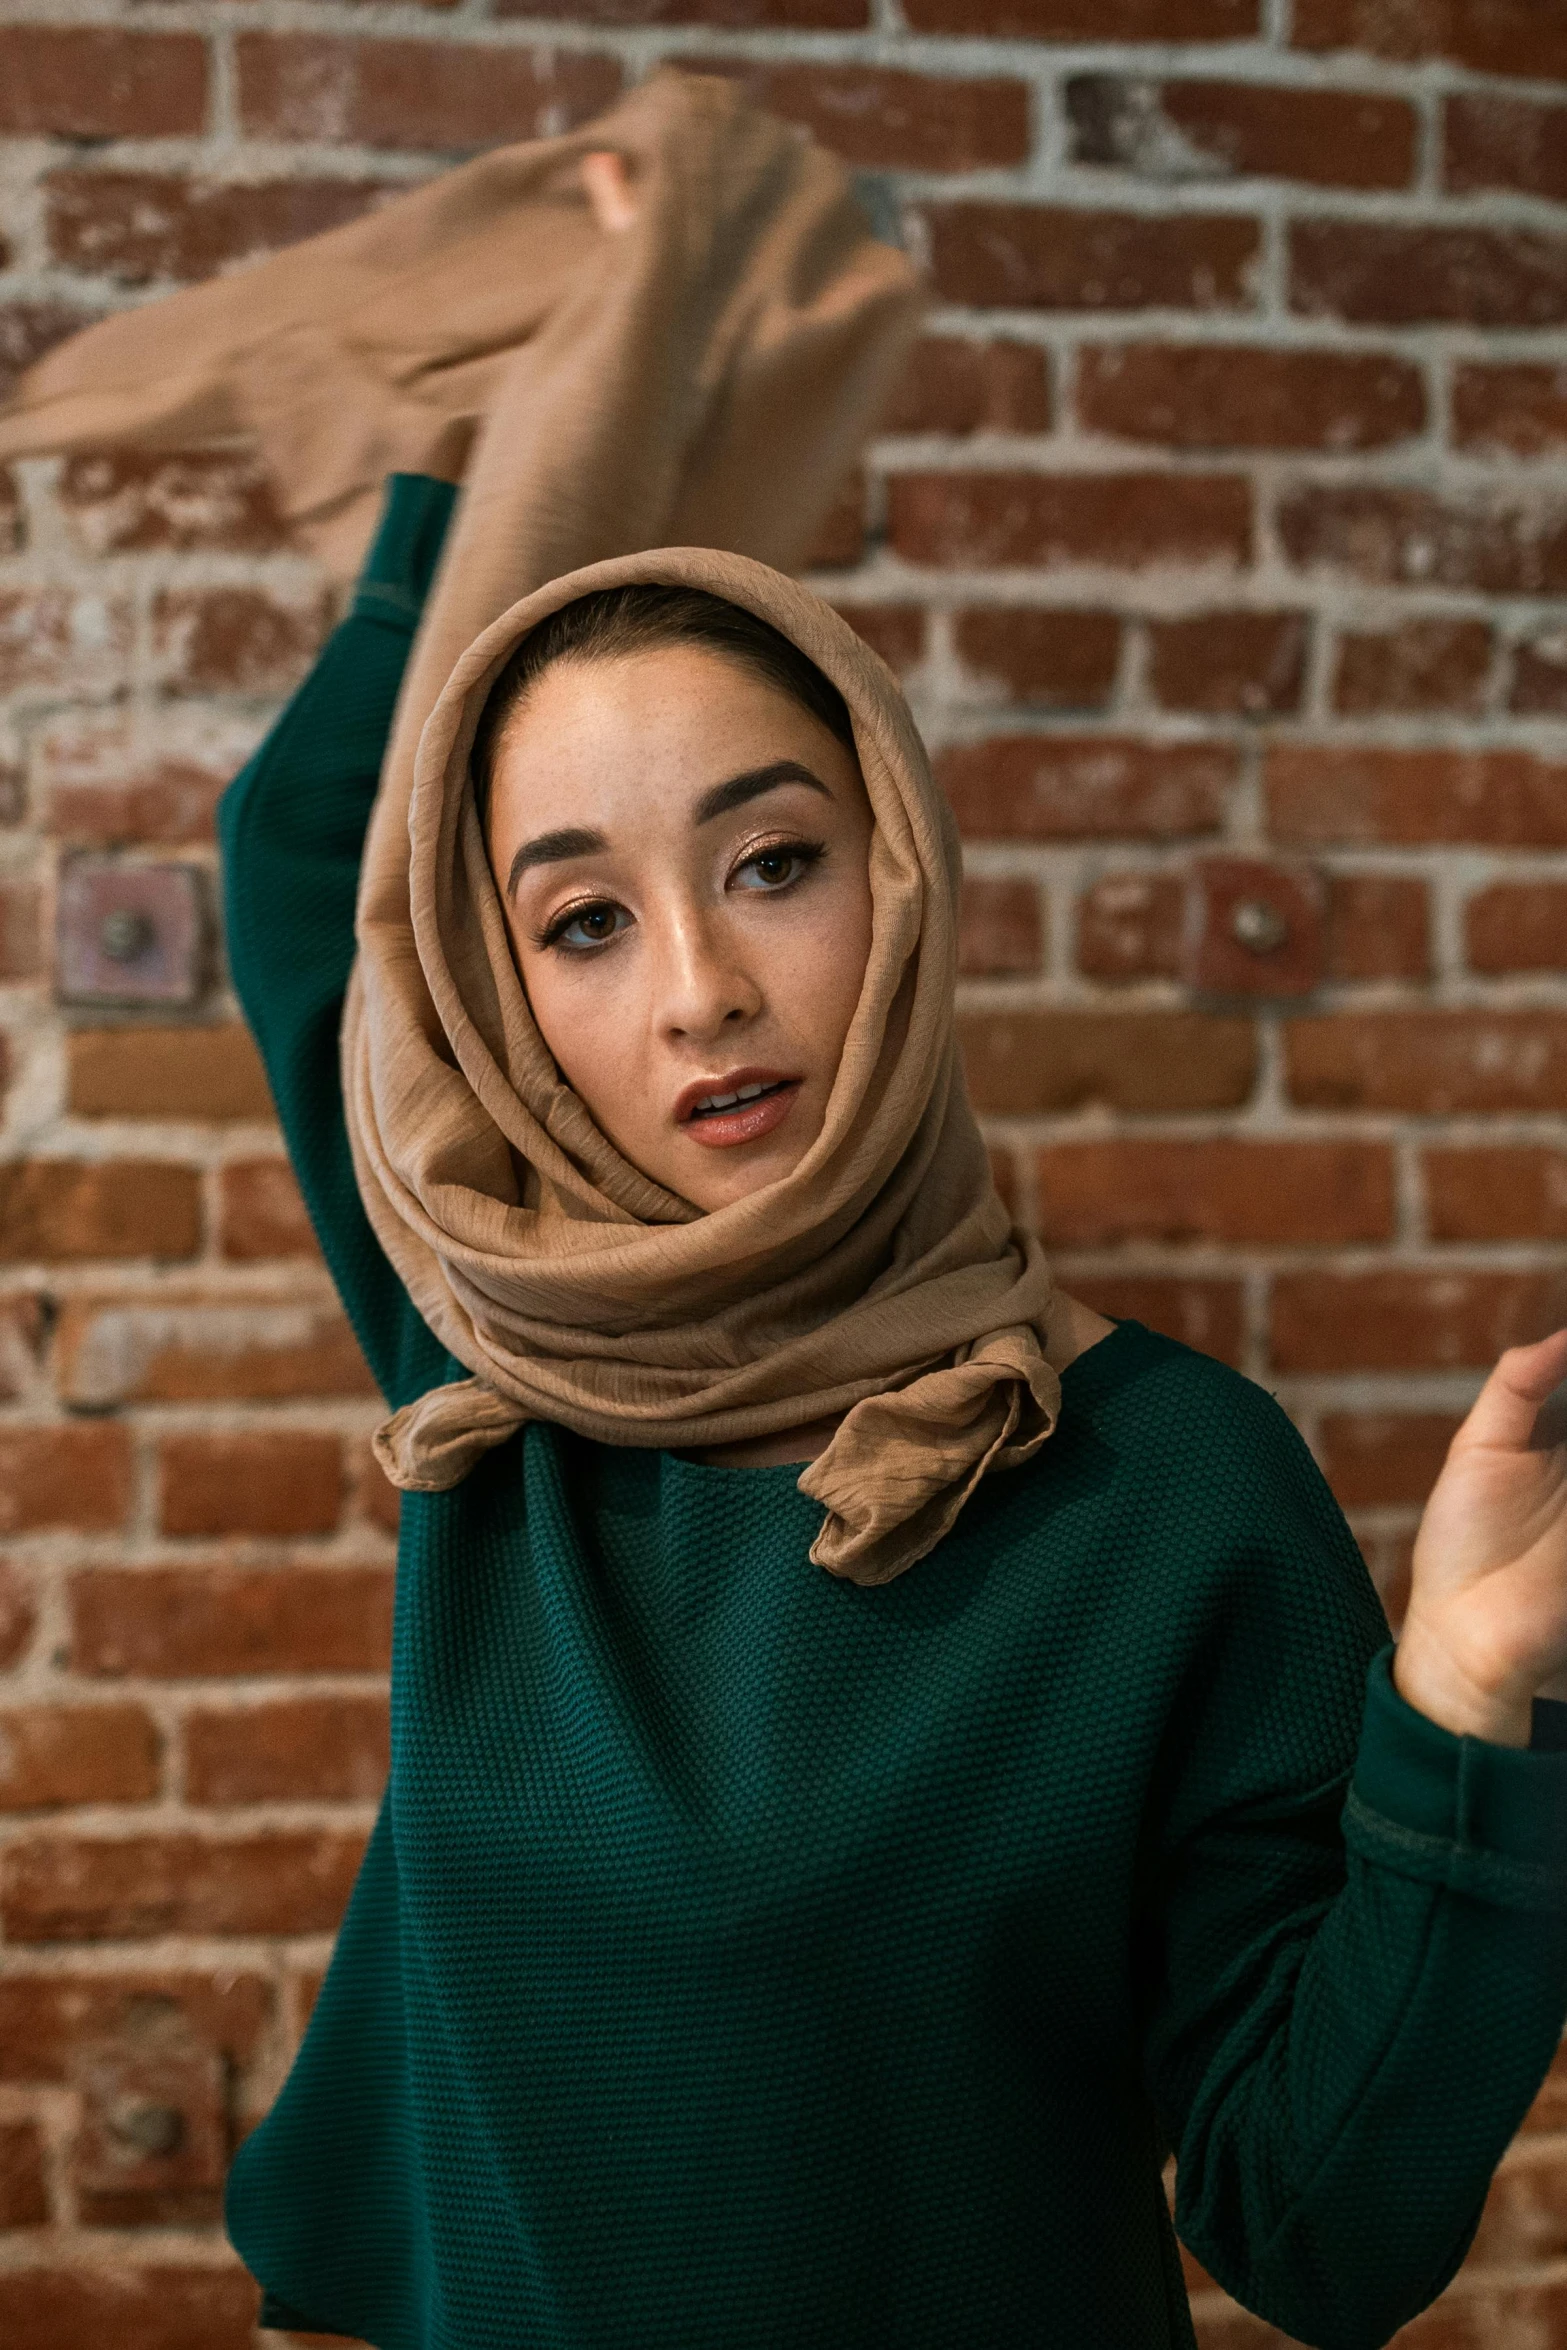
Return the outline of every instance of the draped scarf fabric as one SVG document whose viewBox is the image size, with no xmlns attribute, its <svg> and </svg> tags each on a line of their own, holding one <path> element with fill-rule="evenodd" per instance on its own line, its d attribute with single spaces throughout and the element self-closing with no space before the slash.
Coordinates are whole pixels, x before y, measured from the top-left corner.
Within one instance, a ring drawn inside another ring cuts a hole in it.
<svg viewBox="0 0 1567 2350">
<path fill-rule="evenodd" d="M 983 1474 L 1028 1459 L 1056 1425 L 1061 1389 L 1051 1358 L 1052 1280 L 1037 1241 L 1015 1229 L 997 1194 L 957 1066 L 953 1006 L 959 853 L 955 830 L 896 681 L 843 619 L 801 585 L 748 558 L 681 547 L 598 562 L 548 584 L 501 617 L 461 656 L 420 733 L 405 834 L 375 837 L 362 879 L 357 960 L 342 1037 L 345 1097 L 359 1183 L 375 1232 L 431 1328 L 474 1376 L 430 1392 L 395 1415 L 376 1439 L 381 1463 L 404 1489 L 445 1489 L 531 1417 L 612 1443 L 699 1449 L 847 1415 L 798 1482 L 825 1511 L 810 1557 L 833 1573 L 870 1585 L 892 1579 L 935 1546 Z M 821 1133 L 789 1175 L 706 1214 L 659 1186 L 619 1155 L 554 1068 L 516 973 L 469 779 L 469 747 L 488 688 L 513 647 L 543 616 L 580 595 L 632 581 L 698 586 L 757 613 L 793 640 L 844 693 L 872 811 L 873 946 Z"/>
</svg>

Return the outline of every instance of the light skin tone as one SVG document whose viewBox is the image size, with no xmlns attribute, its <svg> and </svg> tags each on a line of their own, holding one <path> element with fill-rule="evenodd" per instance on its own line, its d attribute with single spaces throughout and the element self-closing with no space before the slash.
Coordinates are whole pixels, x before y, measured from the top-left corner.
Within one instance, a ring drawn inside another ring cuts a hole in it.
<svg viewBox="0 0 1567 2350">
<path fill-rule="evenodd" d="M 631 1163 L 702 1210 L 715 1210 L 789 1174 L 818 1135 L 864 975 L 872 931 L 867 856 L 873 821 L 855 758 L 814 715 L 737 663 L 706 648 L 676 645 L 609 660 L 554 663 L 515 710 L 497 747 L 487 837 L 519 971 L 544 1041 L 601 1129 Z M 1393 1677 L 1406 1702 L 1451 1731 L 1521 1748 L 1529 1743 L 1532 1697 L 1567 1694 L 1567 1416 L 1556 1393 L 1567 1380 L 1567 1330 L 1503 1355 L 1455 1439 L 1422 1519 Z M 699 1456 L 737 1466 L 811 1460 L 830 1442 L 836 1420 Z M 1063 1364 L 1107 1334 L 1113 1325 L 1070 1300 L 1057 1357 Z"/>
</svg>

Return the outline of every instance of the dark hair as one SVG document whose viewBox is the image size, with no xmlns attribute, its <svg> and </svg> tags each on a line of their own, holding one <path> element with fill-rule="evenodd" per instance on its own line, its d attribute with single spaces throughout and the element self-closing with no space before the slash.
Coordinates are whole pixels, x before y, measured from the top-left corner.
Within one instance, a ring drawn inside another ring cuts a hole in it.
<svg viewBox="0 0 1567 2350">
<path fill-rule="evenodd" d="M 818 720 L 852 753 L 855 749 L 852 722 L 842 693 L 788 637 L 752 612 L 702 589 L 638 582 L 582 596 L 551 613 L 519 642 L 494 680 L 481 713 L 470 756 L 470 770 L 481 823 L 485 817 L 498 747 L 508 721 L 541 673 L 554 662 L 610 659 L 660 646 L 695 644 L 727 657 L 796 702 Z"/>
</svg>

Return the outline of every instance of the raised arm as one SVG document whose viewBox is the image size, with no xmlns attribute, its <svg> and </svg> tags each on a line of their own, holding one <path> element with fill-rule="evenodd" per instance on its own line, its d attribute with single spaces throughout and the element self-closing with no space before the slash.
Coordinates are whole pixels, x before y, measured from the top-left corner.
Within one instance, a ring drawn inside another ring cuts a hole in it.
<svg viewBox="0 0 1567 2350">
<path fill-rule="evenodd" d="M 390 1402 L 400 1405 L 443 1376 L 444 1356 L 378 1245 L 360 1204 L 343 1114 L 337 1053 L 341 1008 L 354 953 L 354 909 L 361 852 L 403 670 L 456 496 L 450 484 L 420 476 L 395 474 L 389 481 L 380 524 L 349 612 L 274 727 L 226 792 L 218 810 L 228 951 L 234 986 L 261 1051 L 291 1158 L 324 1254 L 374 1374 Z"/>
</svg>

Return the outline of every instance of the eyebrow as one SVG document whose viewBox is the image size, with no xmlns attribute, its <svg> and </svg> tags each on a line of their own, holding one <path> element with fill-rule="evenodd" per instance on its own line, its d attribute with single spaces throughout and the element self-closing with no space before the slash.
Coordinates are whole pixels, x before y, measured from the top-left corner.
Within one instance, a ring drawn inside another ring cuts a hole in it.
<svg viewBox="0 0 1567 2350">
<path fill-rule="evenodd" d="M 803 784 L 831 800 L 829 788 L 805 766 L 793 760 L 779 760 L 732 777 L 705 792 L 695 806 L 693 822 L 699 827 L 786 783 Z M 532 868 L 604 852 L 610 846 L 605 834 L 594 829 L 572 826 L 540 835 L 520 845 L 510 865 L 505 892 L 509 896 L 524 872 Z"/>
</svg>

